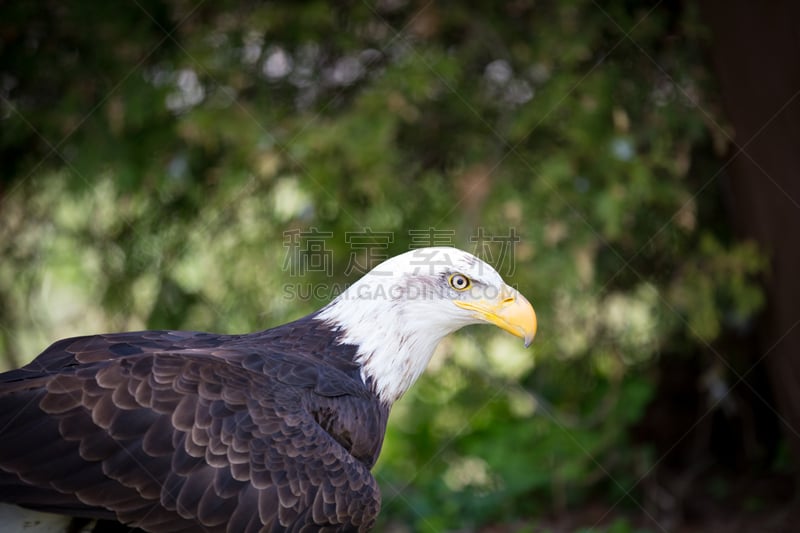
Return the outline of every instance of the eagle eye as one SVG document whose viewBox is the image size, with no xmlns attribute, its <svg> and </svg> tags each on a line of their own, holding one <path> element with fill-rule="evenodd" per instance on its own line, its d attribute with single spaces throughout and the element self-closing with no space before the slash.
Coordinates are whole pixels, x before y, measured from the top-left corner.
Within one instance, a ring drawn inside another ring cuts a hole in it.
<svg viewBox="0 0 800 533">
<path fill-rule="evenodd" d="M 458 273 L 451 275 L 449 279 L 450 286 L 459 291 L 462 291 L 467 289 L 471 286 L 471 282 L 469 278 L 462 274 Z"/>
</svg>

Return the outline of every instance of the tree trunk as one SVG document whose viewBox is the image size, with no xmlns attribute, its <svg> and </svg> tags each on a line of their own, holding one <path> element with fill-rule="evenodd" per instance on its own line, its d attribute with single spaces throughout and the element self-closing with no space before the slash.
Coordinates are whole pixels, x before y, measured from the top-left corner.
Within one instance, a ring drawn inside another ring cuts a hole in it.
<svg viewBox="0 0 800 533">
<path fill-rule="evenodd" d="M 752 354 L 754 363 L 763 357 L 771 380 L 783 429 L 794 453 L 795 464 L 800 464 L 800 3 L 795 0 L 756 2 L 749 0 L 707 0 L 703 5 L 703 15 L 713 34 L 712 53 L 726 114 L 735 131 L 727 169 L 731 193 L 731 214 L 740 237 L 757 240 L 770 257 L 771 265 L 766 280 L 767 307 L 758 334 L 758 351 Z"/>
</svg>

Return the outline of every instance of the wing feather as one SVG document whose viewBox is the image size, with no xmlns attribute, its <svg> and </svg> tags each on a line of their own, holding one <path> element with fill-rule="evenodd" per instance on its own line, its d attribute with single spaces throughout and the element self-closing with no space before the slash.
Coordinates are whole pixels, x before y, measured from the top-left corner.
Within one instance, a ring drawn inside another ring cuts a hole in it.
<svg viewBox="0 0 800 533">
<path fill-rule="evenodd" d="M 278 364 L 237 357 L 213 336 L 201 339 L 220 355 L 208 356 L 201 351 L 151 352 L 146 347 L 187 341 L 180 336 L 145 331 L 137 338 L 128 333 L 117 343 L 114 336 L 89 337 L 57 342 L 50 357 L 0 377 L 0 499 L 43 509 L 116 519 L 151 532 L 203 530 L 208 531 L 366 531 L 372 526 L 380 505 L 378 489 L 367 464 L 352 456 L 307 407 L 321 389 L 328 401 L 351 401 L 368 410 L 370 398 L 350 381 L 349 371 L 313 368 L 281 358 Z M 369 447 L 375 457 L 380 446 L 381 433 Z M 331 382 L 321 386 L 323 377 Z"/>
</svg>

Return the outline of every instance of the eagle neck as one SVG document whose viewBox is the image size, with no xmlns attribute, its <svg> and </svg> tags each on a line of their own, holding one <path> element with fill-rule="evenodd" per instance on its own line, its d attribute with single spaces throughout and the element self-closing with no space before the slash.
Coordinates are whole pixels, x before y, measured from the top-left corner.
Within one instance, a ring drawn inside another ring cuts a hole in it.
<svg viewBox="0 0 800 533">
<path fill-rule="evenodd" d="M 441 339 L 449 332 L 436 325 L 436 320 L 431 318 L 428 314 L 412 305 L 399 305 L 396 301 L 376 299 L 346 299 L 347 291 L 320 311 L 315 318 L 326 322 L 338 331 L 337 341 L 341 344 L 355 345 L 355 362 L 360 365 L 362 379 L 383 403 L 390 406 L 408 390 L 424 371 Z"/>
</svg>

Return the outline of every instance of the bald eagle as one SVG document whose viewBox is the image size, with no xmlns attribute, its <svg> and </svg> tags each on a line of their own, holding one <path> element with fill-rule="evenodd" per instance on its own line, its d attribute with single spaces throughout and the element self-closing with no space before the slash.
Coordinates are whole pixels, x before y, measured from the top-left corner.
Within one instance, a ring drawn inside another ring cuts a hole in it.
<svg viewBox="0 0 800 533">
<path fill-rule="evenodd" d="M 413 250 L 383 262 L 318 311 L 287 324 L 244 336 L 181 331 L 147 331 L 84 336 L 57 341 L 25 367 L 0 374 L 0 501 L 40 511 L 112 521 L 151 532 L 369 531 L 380 509 L 379 487 L 370 472 L 381 450 L 390 408 L 424 371 L 440 339 L 466 325 L 489 322 L 531 343 L 538 324 L 531 304 L 486 263 L 462 250 L 440 247 Z"/>
</svg>

